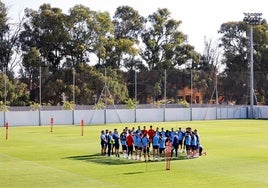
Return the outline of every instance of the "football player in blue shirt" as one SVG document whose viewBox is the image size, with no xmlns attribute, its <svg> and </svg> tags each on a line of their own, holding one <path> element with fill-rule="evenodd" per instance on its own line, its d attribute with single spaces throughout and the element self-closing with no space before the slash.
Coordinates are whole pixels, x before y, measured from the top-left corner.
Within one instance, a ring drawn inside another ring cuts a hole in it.
<svg viewBox="0 0 268 188">
<path fill-rule="evenodd" d="M 126 134 L 125 130 L 121 133 L 120 138 L 122 149 L 122 153 L 124 158 L 127 158 L 127 147 L 126 138 Z"/>
<path fill-rule="evenodd" d="M 165 137 L 161 134 L 160 133 L 159 142 L 159 155 L 162 157 L 166 156 L 165 155 Z"/>
<path fill-rule="evenodd" d="M 185 132 L 181 130 L 181 127 L 179 127 L 178 132 L 178 141 L 179 139 L 178 144 L 179 144 L 178 149 L 182 151 L 180 152 L 184 152 L 183 149 L 183 140 L 185 136 Z"/>
<path fill-rule="evenodd" d="M 143 148 L 142 141 L 142 134 L 141 133 L 137 133 L 137 144 L 138 150 L 136 155 L 136 159 L 139 160 L 141 160 L 141 153 Z"/>
<path fill-rule="evenodd" d="M 103 129 L 101 132 L 100 138 L 101 142 L 101 154 L 104 155 L 106 154 L 107 141 L 105 132 L 104 131 Z"/>
<path fill-rule="evenodd" d="M 149 143 L 149 139 L 146 133 L 142 135 L 142 139 L 141 142 L 142 140 L 143 151 L 145 162 L 146 160 L 146 154 L 148 157 L 147 161 L 151 159 L 150 158 Z"/>
<path fill-rule="evenodd" d="M 173 151 L 175 151 L 175 156 L 177 159 L 178 155 L 178 143 L 179 145 L 178 140 L 178 134 L 176 131 L 175 133 L 172 140 L 172 146 L 173 148 L 171 154 L 171 158 L 173 155 Z"/>
<path fill-rule="evenodd" d="M 159 137 L 156 131 L 155 133 L 152 140 L 153 150 L 153 160 L 155 160 L 156 155 L 158 159 L 159 160 L 160 160 L 159 149 L 159 144 L 160 146 L 159 141 Z"/>
<path fill-rule="evenodd" d="M 190 130 L 187 130 L 185 136 L 185 143 L 186 149 L 187 159 L 189 159 L 191 154 L 191 139 Z"/>
<path fill-rule="evenodd" d="M 120 143 L 119 145 L 120 139 L 117 129 L 114 129 L 113 137 L 114 141 L 115 155 L 118 159 L 119 157 L 119 151 Z"/>
</svg>

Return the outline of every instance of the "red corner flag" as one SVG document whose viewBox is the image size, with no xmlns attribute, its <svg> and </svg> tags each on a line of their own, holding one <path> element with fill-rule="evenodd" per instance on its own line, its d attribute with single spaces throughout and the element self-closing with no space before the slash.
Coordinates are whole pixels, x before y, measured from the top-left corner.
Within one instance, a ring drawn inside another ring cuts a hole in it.
<svg viewBox="0 0 268 188">
<path fill-rule="evenodd" d="M 5 125 L 6 131 L 6 141 L 8 138 L 8 123 L 7 121 Z"/>
</svg>

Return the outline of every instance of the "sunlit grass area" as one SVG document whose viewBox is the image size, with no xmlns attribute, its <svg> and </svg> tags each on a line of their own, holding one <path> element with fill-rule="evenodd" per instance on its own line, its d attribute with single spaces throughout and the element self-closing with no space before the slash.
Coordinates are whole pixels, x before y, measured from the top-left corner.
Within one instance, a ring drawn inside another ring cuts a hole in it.
<svg viewBox="0 0 268 188">
<path fill-rule="evenodd" d="M 49 126 L 41 126 L 9 127 L 8 138 L 6 141 L 6 133 L 3 126 L 0 130 L 0 187 L 110 187 L 173 187 L 186 187 L 190 186 L 199 187 L 268 187 L 268 120 L 224 120 L 220 121 L 167 122 L 155 123 L 118 124 L 96 125 L 85 125 L 82 137 L 80 125 L 54 126 L 52 133 Z M 100 155 L 100 131 L 107 129 L 112 130 L 116 128 L 120 131 L 125 127 L 136 127 L 143 125 L 168 129 L 181 127 L 184 129 L 189 126 L 198 130 L 202 144 L 208 155 L 195 159 L 186 160 L 180 152 L 181 157 L 177 160 L 171 160 L 171 169 L 166 171 L 166 161 L 156 162 L 139 162 L 122 158 L 118 159 L 114 157 L 106 157 Z"/>
</svg>

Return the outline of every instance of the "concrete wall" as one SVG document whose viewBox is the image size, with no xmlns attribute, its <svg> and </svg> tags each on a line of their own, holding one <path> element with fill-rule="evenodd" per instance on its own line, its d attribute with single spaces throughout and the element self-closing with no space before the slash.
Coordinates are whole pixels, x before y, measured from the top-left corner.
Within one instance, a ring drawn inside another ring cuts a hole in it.
<svg viewBox="0 0 268 188">
<path fill-rule="evenodd" d="M 256 107 L 254 113 L 255 111 L 255 117 L 257 118 L 264 119 L 268 118 L 268 113 L 267 106 L 258 106 Z"/>
<path fill-rule="evenodd" d="M 78 124 L 83 120 L 85 124 L 94 124 L 117 123 L 152 122 L 179 121 L 206 120 L 229 119 L 244 119 L 248 118 L 249 107 L 247 106 L 238 107 L 234 106 L 223 106 L 225 107 L 197 108 L 163 108 L 141 109 L 118 109 L 96 110 L 80 110 L 70 111 L 66 110 L 44 111 L 16 111 L 0 112 L 0 123 L 4 126 L 6 121 L 11 126 L 17 126 L 28 125 L 33 126 L 46 125 L 50 125 L 51 119 L 52 117 L 55 125 Z M 268 119 L 268 106 L 255 106 L 254 109 L 255 118 Z"/>
</svg>

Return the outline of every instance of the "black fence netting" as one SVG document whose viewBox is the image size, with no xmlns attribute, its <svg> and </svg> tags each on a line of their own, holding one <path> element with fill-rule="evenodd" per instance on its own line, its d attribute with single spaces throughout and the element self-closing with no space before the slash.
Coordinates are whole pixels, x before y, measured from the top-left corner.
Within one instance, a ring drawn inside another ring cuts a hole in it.
<svg viewBox="0 0 268 188">
<path fill-rule="evenodd" d="M 190 105 L 195 106 L 222 105 L 250 105 L 250 91 L 252 86 L 250 82 L 251 76 L 248 72 L 225 72 L 217 74 L 198 70 L 192 70 L 188 69 L 182 70 L 155 70 L 151 71 L 139 70 L 135 70 L 125 71 L 113 69 L 104 69 L 82 68 L 72 69 L 51 73 L 52 71 L 45 67 L 42 67 L 40 76 L 33 80 L 27 88 L 31 100 L 42 105 L 43 109 L 50 108 L 60 109 L 64 102 L 70 102 L 74 104 L 76 109 L 83 109 L 89 107 L 89 109 L 107 107 L 115 105 L 119 108 L 132 108 L 155 107 L 159 108 L 166 107 L 186 107 Z M 268 72 L 254 72 L 253 83 L 254 105 L 268 105 Z M 4 83 L 2 79 L 1 84 L 2 88 L 0 93 L 6 93 L 6 100 L 9 100 L 8 91 L 4 92 L 10 87 L 4 87 Z M 4 101 L 3 94 L 0 101 Z"/>
</svg>

